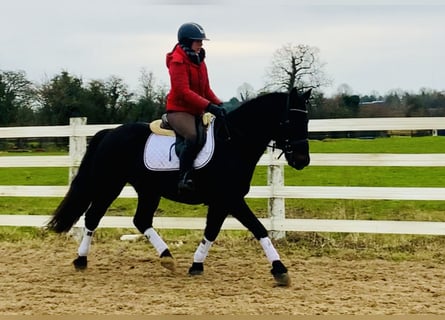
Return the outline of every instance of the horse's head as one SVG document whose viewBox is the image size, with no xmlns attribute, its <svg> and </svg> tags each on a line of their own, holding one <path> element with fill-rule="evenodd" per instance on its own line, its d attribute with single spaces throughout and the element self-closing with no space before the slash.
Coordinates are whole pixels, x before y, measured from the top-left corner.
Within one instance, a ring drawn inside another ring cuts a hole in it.
<svg viewBox="0 0 445 320">
<path fill-rule="evenodd" d="M 310 160 L 308 138 L 308 115 L 307 106 L 311 93 L 311 89 L 301 94 L 300 94 L 295 87 L 288 96 L 287 105 L 282 115 L 277 138 L 275 139 L 276 147 L 282 150 L 289 165 L 295 169 L 300 170 L 309 165 Z"/>
</svg>

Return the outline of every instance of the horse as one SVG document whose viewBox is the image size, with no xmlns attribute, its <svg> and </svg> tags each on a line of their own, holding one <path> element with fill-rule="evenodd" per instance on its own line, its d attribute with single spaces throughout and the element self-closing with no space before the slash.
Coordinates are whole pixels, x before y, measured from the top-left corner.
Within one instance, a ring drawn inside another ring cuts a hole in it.
<svg viewBox="0 0 445 320">
<path fill-rule="evenodd" d="M 138 122 L 123 124 L 113 129 L 104 129 L 98 132 L 92 137 L 77 173 L 70 185 L 67 193 L 54 212 L 46 226 L 50 230 L 59 233 L 68 232 L 84 213 L 84 233 L 78 249 L 77 258 L 72 262 L 77 270 L 87 268 L 87 259 L 93 234 L 110 205 L 119 195 L 124 186 L 128 183 L 135 189 L 138 199 L 136 211 L 133 218 L 134 225 L 149 241 L 157 251 L 162 267 L 175 271 L 176 263 L 167 245 L 152 226 L 154 213 L 159 204 L 161 197 L 186 204 L 203 204 L 207 206 L 206 223 L 202 240 L 195 251 L 192 264 L 188 271 L 190 275 L 201 275 L 204 271 L 204 262 L 211 246 L 217 237 L 226 218 L 230 214 L 252 233 L 262 246 L 268 261 L 272 267 L 271 271 L 277 286 L 287 286 L 291 283 L 288 272 L 269 237 L 268 232 L 246 203 L 244 198 L 249 191 L 251 180 L 257 163 L 272 141 L 274 148 L 281 149 L 290 167 L 300 170 L 309 165 L 310 159 L 308 137 L 308 104 L 312 91 L 300 92 L 295 88 L 288 92 L 273 92 L 264 94 L 244 102 L 238 107 L 227 112 L 224 117 L 213 119 L 214 145 L 213 154 L 207 164 L 194 171 L 195 190 L 187 194 L 179 194 L 177 188 L 179 170 L 156 171 L 148 169 L 143 160 L 145 146 L 148 138 L 154 134 L 147 124 Z M 148 149 L 148 153 L 157 151 Z"/>
</svg>

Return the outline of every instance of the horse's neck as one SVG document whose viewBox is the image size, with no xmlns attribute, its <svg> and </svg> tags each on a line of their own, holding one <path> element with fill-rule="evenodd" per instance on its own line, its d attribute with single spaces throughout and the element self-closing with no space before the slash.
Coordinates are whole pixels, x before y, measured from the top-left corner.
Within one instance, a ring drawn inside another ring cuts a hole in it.
<svg viewBox="0 0 445 320">
<path fill-rule="evenodd" d="M 256 160 L 263 154 L 268 144 L 271 140 L 273 136 L 273 133 L 277 126 L 280 118 L 280 111 L 277 107 L 281 104 L 271 102 L 264 99 L 258 98 L 258 101 L 253 101 L 249 104 L 241 107 L 237 110 L 230 113 L 228 117 L 228 126 L 231 136 L 231 141 L 243 149 L 244 153 L 249 153 Z"/>
</svg>

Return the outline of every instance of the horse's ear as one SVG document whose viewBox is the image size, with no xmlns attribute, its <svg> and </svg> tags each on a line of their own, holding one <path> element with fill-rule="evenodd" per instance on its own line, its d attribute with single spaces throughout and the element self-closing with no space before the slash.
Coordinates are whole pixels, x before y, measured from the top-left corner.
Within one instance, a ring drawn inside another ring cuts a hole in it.
<svg viewBox="0 0 445 320">
<path fill-rule="evenodd" d="M 303 95 L 302 95 L 305 100 L 308 100 L 310 98 L 312 90 L 312 88 L 303 93 Z"/>
<path fill-rule="evenodd" d="M 289 93 L 289 98 L 291 102 L 296 100 L 298 97 L 298 89 L 295 87 L 293 87 Z M 292 105 L 292 104 L 293 103 L 289 104 Z"/>
<path fill-rule="evenodd" d="M 309 89 L 300 96 L 302 97 L 306 100 L 310 98 L 312 92 L 312 88 Z M 295 87 L 293 87 L 290 93 L 291 98 L 292 97 L 294 97 L 298 96 L 298 89 Z"/>
</svg>

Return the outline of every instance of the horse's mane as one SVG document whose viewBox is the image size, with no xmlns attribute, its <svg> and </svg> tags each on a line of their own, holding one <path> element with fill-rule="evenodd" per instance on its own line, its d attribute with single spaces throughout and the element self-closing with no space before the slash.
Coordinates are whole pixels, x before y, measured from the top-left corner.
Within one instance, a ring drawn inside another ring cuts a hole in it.
<svg viewBox="0 0 445 320">
<path fill-rule="evenodd" d="M 287 94 L 282 92 L 274 92 L 263 94 L 255 98 L 245 101 L 240 105 L 227 113 L 227 126 L 221 128 L 224 136 L 227 134 L 228 130 L 232 136 L 238 136 L 243 143 L 256 141 L 259 142 L 269 141 L 267 137 L 261 138 L 261 136 L 267 135 L 271 128 L 278 125 L 279 120 L 286 105 L 286 100 Z M 266 130 L 258 129 L 260 128 L 264 128 Z"/>
<path fill-rule="evenodd" d="M 252 107 L 252 110 L 260 111 L 260 108 L 268 107 L 270 104 L 276 105 L 279 100 L 280 96 L 285 96 L 286 94 L 282 92 L 272 92 L 270 93 L 265 93 L 258 96 L 242 102 L 239 106 L 233 108 L 228 110 L 228 113 L 234 113 L 232 114 L 241 113 L 246 111 L 250 112 Z"/>
</svg>

